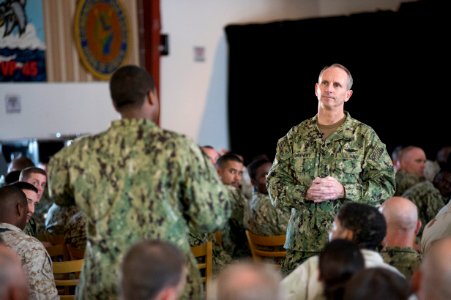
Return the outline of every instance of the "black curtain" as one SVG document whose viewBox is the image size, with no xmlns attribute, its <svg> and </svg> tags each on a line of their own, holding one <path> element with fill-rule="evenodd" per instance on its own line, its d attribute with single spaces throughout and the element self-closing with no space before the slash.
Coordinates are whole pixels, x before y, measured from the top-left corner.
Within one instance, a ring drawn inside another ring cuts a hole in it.
<svg viewBox="0 0 451 300">
<path fill-rule="evenodd" d="M 314 94 L 314 85 L 323 66 L 338 62 L 349 68 L 354 78 L 353 95 L 344 107 L 355 118 L 373 127 L 390 152 L 398 145 L 416 145 L 424 148 L 429 159 L 435 159 L 436 152 L 442 145 L 451 145 L 449 130 L 450 112 L 445 108 L 451 100 L 448 77 L 451 51 L 448 40 L 451 20 L 445 15 L 445 10 L 433 1 L 421 1 L 402 4 L 398 12 L 384 11 L 333 17 L 274 22 L 263 24 L 229 25 L 225 28 L 229 49 L 229 60 L 228 113 L 231 150 L 244 155 L 247 164 L 256 155 L 266 154 L 272 159 L 275 153 L 277 141 L 293 126 L 317 113 L 317 100 Z"/>
</svg>

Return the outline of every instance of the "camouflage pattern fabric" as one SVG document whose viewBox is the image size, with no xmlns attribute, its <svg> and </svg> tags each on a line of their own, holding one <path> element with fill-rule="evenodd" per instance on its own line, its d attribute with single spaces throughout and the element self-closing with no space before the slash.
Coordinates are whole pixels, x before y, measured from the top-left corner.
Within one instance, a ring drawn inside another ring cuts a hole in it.
<svg viewBox="0 0 451 300">
<path fill-rule="evenodd" d="M 188 238 L 189 228 L 201 233 L 215 231 L 221 228 L 228 219 L 231 211 L 230 202 L 227 191 L 221 183 L 214 167 L 204 156 L 196 143 L 182 135 L 162 129 L 149 120 L 139 119 L 121 119 L 113 122 L 108 130 L 100 134 L 81 138 L 73 142 L 71 146 L 64 148 L 51 158 L 48 167 L 50 195 L 58 205 L 70 205 L 76 203 L 85 216 L 87 224 L 87 241 L 84 267 L 80 276 L 80 282 L 77 292 L 77 299 L 117 299 L 118 295 L 117 287 L 119 267 L 125 253 L 131 245 L 143 239 L 162 239 L 173 243 L 187 254 L 189 274 L 182 299 L 203 299 L 202 283 L 195 259 L 191 253 Z"/>
<path fill-rule="evenodd" d="M 290 212 L 281 210 L 274 207 L 268 195 L 254 191 L 252 198 L 249 204 L 246 208 L 244 224 L 246 228 L 254 233 L 261 235 L 280 235 L 286 233 L 287 225 L 290 218 Z"/>
<path fill-rule="evenodd" d="M 51 259 L 43 245 L 39 240 L 26 234 L 19 228 L 11 224 L 4 223 L 0 223 L 0 237 L 4 240 L 5 244 L 15 251 L 21 259 L 22 266 L 27 276 L 30 289 L 30 299 L 35 300 L 60 299 L 55 286 Z"/>
<path fill-rule="evenodd" d="M 281 266 L 281 270 L 282 274 L 284 277 L 291 273 L 294 270 L 300 265 L 303 263 L 309 258 L 313 256 L 318 256 L 320 253 L 320 251 L 316 252 L 300 251 L 298 251 L 287 249 L 285 259 L 282 261 Z"/>
<path fill-rule="evenodd" d="M 334 133 L 324 140 L 317 126 L 317 116 L 307 120 L 294 127 L 283 137 L 278 142 L 275 160 L 267 178 L 268 191 L 274 205 L 283 209 L 294 209 L 287 228 L 287 237 L 285 248 L 299 251 L 314 252 L 320 252 L 327 240 L 335 216 L 346 199 L 318 203 L 305 199 L 305 195 L 314 178 L 330 176 L 334 177 L 344 186 L 347 200 L 377 205 L 393 195 L 395 187 L 394 170 L 385 146 L 372 128 L 354 119 L 346 111 L 346 120 Z"/>
<path fill-rule="evenodd" d="M 44 191 L 44 192 L 39 202 L 37 203 L 35 207 L 35 211 L 33 215 L 34 220 L 35 219 L 37 226 L 37 236 L 41 236 L 44 234 L 45 230 L 45 219 L 50 207 L 53 203 L 53 201 L 50 197 L 48 193 L 48 189 L 46 187 Z"/>
<path fill-rule="evenodd" d="M 248 204 L 247 198 L 242 194 L 241 190 L 227 184 L 226 186 L 229 192 L 229 196 L 232 202 L 232 213 L 229 220 L 223 230 L 223 247 L 227 254 L 231 256 L 233 260 L 234 259 L 239 259 L 249 257 L 251 256 L 250 250 L 247 243 L 247 239 L 245 234 L 244 221 L 244 214 L 245 208 Z"/>
<path fill-rule="evenodd" d="M 226 265 L 232 263 L 232 257 L 223 249 L 222 245 L 217 242 L 215 238 L 214 233 L 204 234 L 195 234 L 190 231 L 189 238 L 189 242 L 191 247 L 200 245 L 210 240 L 214 241 L 213 242 L 213 275 L 217 275 Z"/>
<path fill-rule="evenodd" d="M 421 262 L 421 256 L 415 249 L 408 247 L 386 247 L 380 252 L 385 262 L 395 267 L 405 276 L 408 281 L 411 277 L 414 271 L 420 266 Z"/>
<path fill-rule="evenodd" d="M 425 180 L 425 178 L 422 178 L 412 174 L 407 173 L 404 171 L 397 171 L 395 176 L 396 184 L 395 196 L 400 196 L 411 187 L 418 183 L 419 183 Z"/>
<path fill-rule="evenodd" d="M 47 232 L 53 235 L 64 235 L 66 225 L 70 217 L 79 211 L 76 205 L 66 206 L 60 206 L 54 203 L 48 211 L 45 221 L 45 228 Z"/>
<path fill-rule="evenodd" d="M 446 203 L 446 198 L 442 196 L 439 190 L 435 188 L 433 184 L 429 181 L 424 181 L 414 185 L 403 193 L 402 196 L 409 199 L 417 205 L 419 218 L 422 222 L 422 226 L 417 236 L 421 237 L 423 231 L 426 224 L 436 216 L 440 209 L 444 207 Z"/>
<path fill-rule="evenodd" d="M 67 220 L 67 223 L 64 229 L 64 233 L 65 243 L 70 245 L 76 248 L 85 249 L 87 241 L 86 232 L 86 221 L 81 211 L 78 211 Z"/>
<path fill-rule="evenodd" d="M 27 223 L 24 229 L 23 230 L 24 233 L 30 236 L 37 238 L 37 225 L 34 219 L 34 217 L 31 217 L 29 221 Z"/>
</svg>

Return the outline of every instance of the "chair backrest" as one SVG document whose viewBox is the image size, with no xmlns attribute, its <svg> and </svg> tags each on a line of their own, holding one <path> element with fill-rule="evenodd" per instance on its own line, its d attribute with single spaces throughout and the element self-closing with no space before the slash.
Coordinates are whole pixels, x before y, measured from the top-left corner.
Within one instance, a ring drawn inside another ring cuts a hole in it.
<svg viewBox="0 0 451 300">
<path fill-rule="evenodd" d="M 46 247 L 46 249 L 53 262 L 58 261 L 62 261 L 69 260 L 69 254 L 68 252 L 65 244 L 58 244 L 54 245 L 51 245 Z"/>
<path fill-rule="evenodd" d="M 79 282 L 79 275 L 82 269 L 84 259 L 79 259 L 77 260 L 71 260 L 59 262 L 53 262 L 53 272 L 55 280 L 55 284 L 58 290 L 58 294 L 60 295 L 60 299 L 75 299 L 75 289 Z"/>
<path fill-rule="evenodd" d="M 84 248 L 79 248 L 75 247 L 70 244 L 66 244 L 66 245 L 70 260 L 72 260 L 83 259 L 85 250 Z"/>
<path fill-rule="evenodd" d="M 286 237 L 285 235 L 276 235 L 268 236 L 258 235 L 246 229 L 246 234 L 249 246 L 251 251 L 252 257 L 254 261 L 259 262 L 264 258 L 272 258 L 275 264 L 278 258 L 282 258 L 286 256 L 286 250 L 283 249 Z"/>
<path fill-rule="evenodd" d="M 200 270 L 204 285 L 205 289 L 210 280 L 212 279 L 213 267 L 213 242 L 210 240 L 198 246 L 191 247 L 191 251 L 198 262 L 198 269 Z"/>
</svg>

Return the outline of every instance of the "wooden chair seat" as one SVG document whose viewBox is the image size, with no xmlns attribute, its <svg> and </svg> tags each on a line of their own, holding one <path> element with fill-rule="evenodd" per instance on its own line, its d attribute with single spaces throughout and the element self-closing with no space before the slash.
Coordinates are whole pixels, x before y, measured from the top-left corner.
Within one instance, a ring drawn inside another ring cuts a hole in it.
<svg viewBox="0 0 451 300">
<path fill-rule="evenodd" d="M 201 273 L 202 279 L 204 283 L 204 287 L 206 288 L 208 283 L 212 278 L 213 268 L 213 243 L 210 239 L 210 241 L 204 243 L 198 246 L 191 247 L 191 251 L 198 262 L 198 268 Z"/>
<path fill-rule="evenodd" d="M 280 265 L 280 260 L 286 256 L 286 251 L 283 247 L 286 238 L 285 234 L 281 235 L 276 235 L 268 236 L 258 235 L 246 229 L 246 234 L 249 246 L 251 251 L 252 257 L 255 262 L 264 262 L 268 261 L 267 259 L 276 265 Z"/>
<path fill-rule="evenodd" d="M 55 283 L 56 286 L 61 299 L 75 299 L 75 289 L 79 282 L 79 276 L 83 266 L 84 259 L 79 259 L 77 260 L 72 260 L 57 262 L 59 261 L 53 261 L 53 271 Z"/>
</svg>

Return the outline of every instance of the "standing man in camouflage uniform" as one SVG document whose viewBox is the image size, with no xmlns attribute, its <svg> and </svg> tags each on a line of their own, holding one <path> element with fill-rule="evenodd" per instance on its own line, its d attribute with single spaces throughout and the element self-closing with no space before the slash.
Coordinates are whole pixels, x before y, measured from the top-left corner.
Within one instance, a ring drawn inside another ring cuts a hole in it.
<svg viewBox="0 0 451 300">
<path fill-rule="evenodd" d="M 121 116 L 121 120 L 115 120 L 105 132 L 79 139 L 53 156 L 49 163 L 49 185 L 51 196 L 58 205 L 69 205 L 75 202 L 87 219 L 87 241 L 84 266 L 77 291 L 77 299 L 118 299 L 117 285 L 120 262 L 130 246 L 143 239 L 159 239 L 174 243 L 184 252 L 189 262 L 187 284 L 183 295 L 183 299 L 202 299 L 203 295 L 201 277 L 188 243 L 188 228 L 193 228 L 201 232 L 214 232 L 223 226 L 230 214 L 230 204 L 226 188 L 221 184 L 213 166 L 205 157 L 195 142 L 180 134 L 159 128 L 156 124 L 159 112 L 159 103 L 153 79 L 143 68 L 129 65 L 120 68 L 111 76 L 110 91 L 114 106 Z"/>
<path fill-rule="evenodd" d="M 393 195 L 395 187 L 393 166 L 385 146 L 371 127 L 352 118 L 349 113 L 344 111 L 344 104 L 352 96 L 353 77 L 347 68 L 339 64 L 334 64 L 323 69 L 320 73 L 318 83 L 315 84 L 315 93 L 318 99 L 318 111 L 317 115 L 292 128 L 287 134 L 278 141 L 275 160 L 267 178 L 269 193 L 275 207 L 294 208 L 287 230 L 286 248 L 287 254 L 282 270 L 286 275 L 307 258 L 318 254 L 326 243 L 334 218 L 345 199 L 376 205 Z"/>
</svg>

